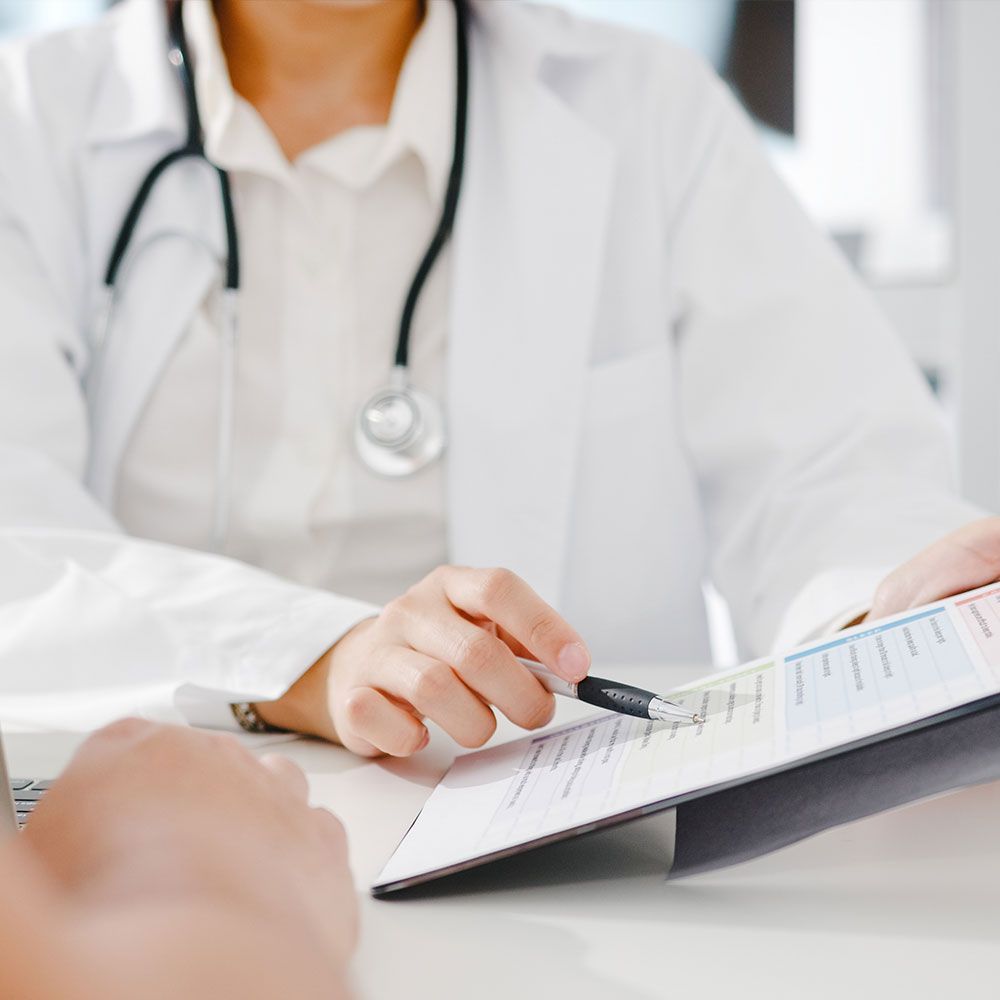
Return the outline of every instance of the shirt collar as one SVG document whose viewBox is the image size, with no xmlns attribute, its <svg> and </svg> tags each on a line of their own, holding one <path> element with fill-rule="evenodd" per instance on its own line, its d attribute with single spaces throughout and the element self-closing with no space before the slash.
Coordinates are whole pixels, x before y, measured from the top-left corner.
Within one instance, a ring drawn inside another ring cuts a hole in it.
<svg viewBox="0 0 1000 1000">
<path fill-rule="evenodd" d="M 359 187 L 372 182 L 390 165 L 408 152 L 415 153 L 423 166 L 429 192 L 436 201 L 443 201 L 452 159 L 455 104 L 456 68 L 455 14 L 451 0 L 426 0 L 424 19 L 409 48 L 398 79 L 387 125 L 379 128 L 383 139 L 363 176 L 347 181 L 345 164 L 337 151 L 338 139 L 349 138 L 353 129 L 304 152 L 298 161 Z M 275 139 L 252 107 L 233 90 L 222 50 L 211 0 L 186 0 L 183 13 L 185 30 L 192 54 L 196 89 L 208 157 L 226 169 L 245 169 L 286 179 L 292 170 Z"/>
<path fill-rule="evenodd" d="M 92 112 L 85 126 L 85 142 L 92 148 L 134 141 L 162 133 L 180 143 L 184 137 L 184 117 L 175 73 L 167 60 L 166 5 L 152 0 L 120 0 L 103 19 L 107 29 L 100 54 L 105 67 L 97 85 Z M 469 0 L 471 45 L 480 52 L 495 50 L 502 56 L 503 70 L 511 85 L 535 84 L 541 75 L 541 66 L 548 60 L 576 61 L 604 56 L 611 47 L 606 33 L 569 30 L 563 19 L 539 18 L 532 5 L 494 0 Z M 454 51 L 440 62 L 450 76 L 438 85 L 454 97 Z M 432 14 L 442 0 L 429 0 Z M 445 124 L 452 137 L 453 113 Z M 448 33 L 454 46 L 454 25 Z M 441 105 L 443 118 L 447 105 Z"/>
</svg>

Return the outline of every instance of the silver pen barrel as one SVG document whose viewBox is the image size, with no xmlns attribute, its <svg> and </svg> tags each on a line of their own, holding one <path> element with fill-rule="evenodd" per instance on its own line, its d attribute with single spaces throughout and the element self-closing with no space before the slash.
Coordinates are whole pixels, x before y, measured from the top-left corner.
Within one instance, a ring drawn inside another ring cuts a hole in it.
<svg viewBox="0 0 1000 1000">
<path fill-rule="evenodd" d="M 692 712 L 661 697 L 656 697 L 649 702 L 648 711 L 650 718 L 659 721 L 683 721 L 698 724 L 702 723 L 706 720 L 699 714 Z"/>
<path fill-rule="evenodd" d="M 524 658 L 519 658 L 520 662 L 539 680 L 546 689 L 552 693 L 575 699 L 577 698 L 577 689 L 576 684 L 565 680 L 552 673 L 540 663 Z"/>
</svg>

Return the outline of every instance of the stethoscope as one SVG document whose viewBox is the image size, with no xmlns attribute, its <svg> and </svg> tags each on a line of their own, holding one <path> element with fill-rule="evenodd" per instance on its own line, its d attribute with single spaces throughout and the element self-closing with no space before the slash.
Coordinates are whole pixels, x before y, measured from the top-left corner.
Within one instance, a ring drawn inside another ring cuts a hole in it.
<svg viewBox="0 0 1000 1000">
<path fill-rule="evenodd" d="M 446 444 L 443 408 L 434 398 L 410 384 L 408 365 L 411 327 L 421 291 L 453 228 L 463 174 L 468 100 L 468 56 L 465 0 L 454 0 L 456 19 L 457 80 L 453 154 L 441 216 L 431 240 L 412 279 L 400 317 L 395 355 L 388 381 L 361 406 L 354 425 L 354 443 L 361 461 L 373 472 L 391 478 L 411 475 L 440 457 Z M 131 202 L 114 242 L 103 280 L 104 296 L 98 321 L 88 394 L 93 395 L 99 379 L 120 276 L 143 210 L 158 180 L 173 164 L 190 157 L 202 161 L 214 170 L 218 178 L 226 242 L 226 252 L 221 321 L 220 412 L 217 446 L 217 464 L 212 526 L 213 546 L 222 549 L 228 530 L 234 395 L 239 332 L 237 298 L 240 286 L 239 243 L 229 174 L 208 159 L 182 17 L 183 0 L 178 0 L 170 10 L 168 59 L 178 75 L 185 105 L 187 134 L 183 145 L 161 157 L 148 171 Z"/>
</svg>

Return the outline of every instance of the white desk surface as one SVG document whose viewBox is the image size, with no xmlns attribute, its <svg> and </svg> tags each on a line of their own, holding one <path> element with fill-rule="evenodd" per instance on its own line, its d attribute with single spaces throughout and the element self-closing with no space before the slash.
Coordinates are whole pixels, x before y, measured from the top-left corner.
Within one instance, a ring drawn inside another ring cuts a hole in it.
<svg viewBox="0 0 1000 1000">
<path fill-rule="evenodd" d="M 524 856 L 491 873 L 489 867 L 424 898 L 374 901 L 366 890 L 457 751 L 444 736 L 434 732 L 430 749 L 408 761 L 363 761 L 338 748 L 302 739 L 279 746 L 309 774 L 313 800 L 338 813 L 347 826 L 362 912 L 362 938 L 354 969 L 359 997 L 392 1000 L 570 997 L 574 1000 L 627 1000 L 652 997 L 827 998 L 1000 997 L 1000 783 L 968 789 L 850 824 L 733 869 L 671 883 L 664 881 L 662 856 L 648 839 L 628 826 Z M 80 738 L 61 734 L 10 734 L 6 741 L 13 773 L 42 776 L 56 773 Z M 666 688 L 696 676 L 699 671 L 632 669 L 615 673 L 637 683 Z M 557 723 L 592 711 L 561 698 Z M 502 723 L 496 739 L 510 739 L 515 728 Z"/>
</svg>

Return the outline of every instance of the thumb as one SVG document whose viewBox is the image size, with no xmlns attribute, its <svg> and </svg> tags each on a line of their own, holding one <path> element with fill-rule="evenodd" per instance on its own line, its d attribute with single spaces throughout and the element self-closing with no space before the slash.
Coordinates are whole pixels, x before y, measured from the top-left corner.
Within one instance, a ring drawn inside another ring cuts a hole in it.
<svg viewBox="0 0 1000 1000">
<path fill-rule="evenodd" d="M 1000 518 L 993 517 L 969 524 L 937 541 L 888 575 L 877 588 L 870 617 L 880 618 L 994 582 L 1000 577 Z"/>
</svg>

